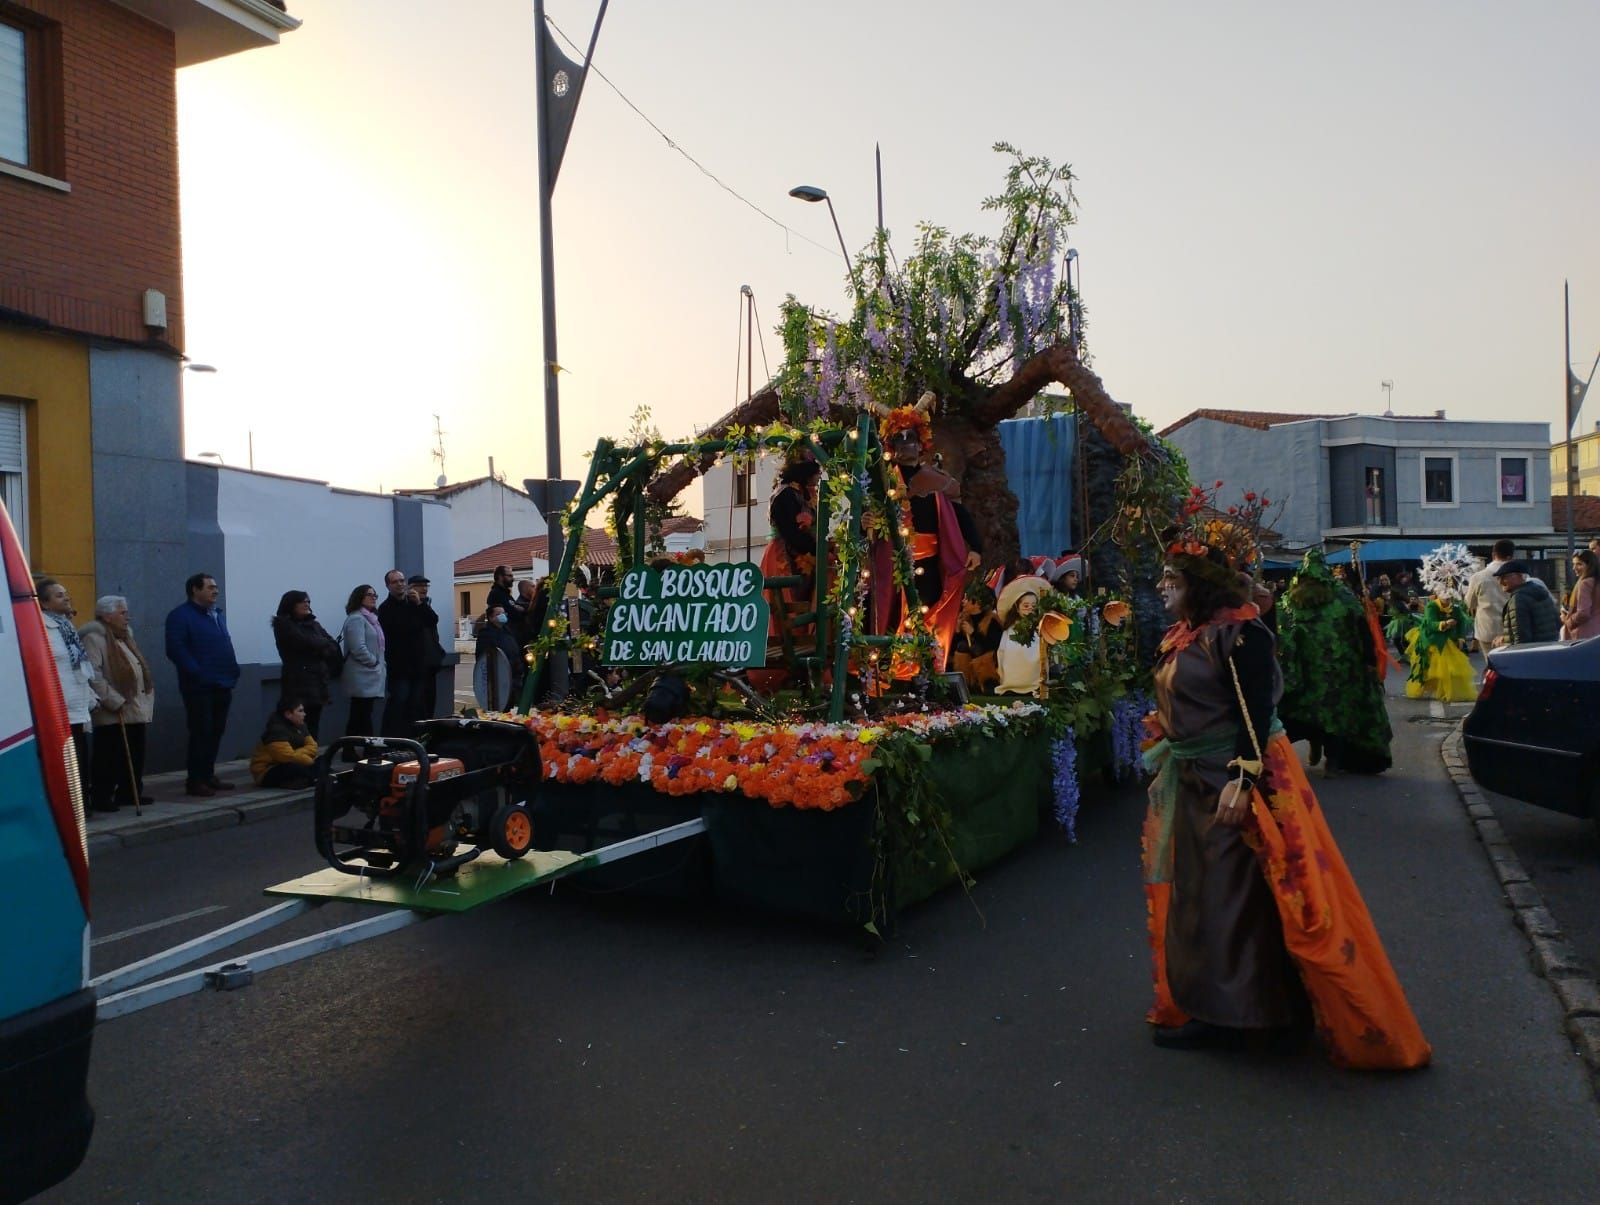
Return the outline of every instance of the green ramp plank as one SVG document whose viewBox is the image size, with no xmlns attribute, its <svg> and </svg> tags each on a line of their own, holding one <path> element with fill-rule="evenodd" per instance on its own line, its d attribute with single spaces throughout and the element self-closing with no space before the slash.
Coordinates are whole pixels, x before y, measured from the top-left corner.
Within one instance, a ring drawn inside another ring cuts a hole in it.
<svg viewBox="0 0 1600 1205">
<path fill-rule="evenodd" d="M 505 860 L 489 850 L 460 868 L 453 877 L 431 879 L 418 888 L 415 873 L 385 880 L 352 875 L 330 868 L 266 888 L 266 894 L 307 898 L 334 899 L 444 913 L 463 912 L 594 864 L 593 856 L 563 851 L 532 851 L 518 860 Z"/>
</svg>

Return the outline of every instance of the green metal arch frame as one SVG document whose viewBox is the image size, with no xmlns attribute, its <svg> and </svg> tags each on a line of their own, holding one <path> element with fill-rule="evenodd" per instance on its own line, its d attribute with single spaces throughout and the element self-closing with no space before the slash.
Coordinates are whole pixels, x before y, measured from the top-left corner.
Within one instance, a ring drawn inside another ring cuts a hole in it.
<svg viewBox="0 0 1600 1205">
<path fill-rule="evenodd" d="M 632 542 L 631 568 L 643 567 L 646 535 L 644 486 L 654 477 L 664 457 L 692 457 L 806 447 L 828 473 L 840 457 L 846 458 L 850 481 L 844 493 L 850 509 L 847 538 L 831 548 L 838 558 L 835 571 L 841 581 L 854 582 L 862 571 L 863 517 L 869 495 L 893 514 L 891 488 L 881 442 L 870 416 L 861 414 L 853 427 L 760 435 L 742 439 L 715 439 L 622 447 L 605 438 L 597 443 L 583 488 L 564 518 L 566 539 L 562 557 L 551 582 L 540 630 L 547 631 L 559 623 L 561 607 L 591 511 L 614 492 L 628 484 L 637 485 L 631 518 Z M 839 639 L 840 624 L 835 605 L 828 601 L 829 556 L 816 557 L 815 599 L 816 659 L 833 670 L 828 718 L 835 722 L 843 719 L 849 654 L 852 645 L 893 645 L 893 636 L 856 634 L 852 623 L 848 639 Z M 894 558 L 908 584 L 912 578 L 910 551 L 898 522 L 888 523 Z M 540 654 L 533 653 L 518 709 L 531 712 Z M 816 527 L 825 540 L 830 525 L 831 491 L 820 490 Z M 765 589 L 798 585 L 801 577 L 763 578 Z M 569 633 L 549 643 L 568 650 L 576 642 Z"/>
</svg>

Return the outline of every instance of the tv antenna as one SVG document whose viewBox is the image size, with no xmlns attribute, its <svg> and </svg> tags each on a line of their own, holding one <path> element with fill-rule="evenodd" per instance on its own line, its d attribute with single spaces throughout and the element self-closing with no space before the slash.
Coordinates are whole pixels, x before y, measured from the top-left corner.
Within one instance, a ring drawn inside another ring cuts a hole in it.
<svg viewBox="0 0 1600 1205">
<path fill-rule="evenodd" d="M 1385 379 L 1380 382 L 1380 387 L 1385 391 L 1385 417 L 1393 417 L 1392 404 L 1392 392 L 1394 384 L 1391 379 Z"/>
<path fill-rule="evenodd" d="M 431 454 L 432 458 L 438 462 L 439 472 L 436 482 L 436 487 L 443 488 L 447 483 L 445 468 L 446 454 L 440 415 L 434 414 L 435 425 L 436 445 Z"/>
</svg>

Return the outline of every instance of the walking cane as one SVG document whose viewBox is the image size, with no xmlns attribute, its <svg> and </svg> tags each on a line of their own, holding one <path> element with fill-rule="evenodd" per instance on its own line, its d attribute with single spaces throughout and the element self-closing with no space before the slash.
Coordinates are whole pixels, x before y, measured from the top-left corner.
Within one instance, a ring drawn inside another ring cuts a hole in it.
<svg viewBox="0 0 1600 1205">
<path fill-rule="evenodd" d="M 136 816 L 142 816 L 142 803 L 139 784 L 134 770 L 131 749 L 126 732 L 124 718 L 118 714 L 118 724 L 125 755 L 125 762 L 129 777 L 130 788 L 133 796 Z"/>
</svg>

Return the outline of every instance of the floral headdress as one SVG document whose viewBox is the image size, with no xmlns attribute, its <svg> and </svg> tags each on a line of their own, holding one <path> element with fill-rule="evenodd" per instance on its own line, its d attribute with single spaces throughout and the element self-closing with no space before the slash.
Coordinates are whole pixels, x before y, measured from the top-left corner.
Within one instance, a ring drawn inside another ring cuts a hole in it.
<svg viewBox="0 0 1600 1205">
<path fill-rule="evenodd" d="M 1442 600 L 1458 601 L 1464 597 L 1471 577 L 1483 567 L 1483 562 L 1469 552 L 1464 544 L 1445 543 L 1422 557 L 1421 581 L 1430 594 Z"/>
<path fill-rule="evenodd" d="M 922 451 L 929 454 L 934 446 L 931 422 L 929 415 L 937 400 L 936 396 L 930 391 L 923 393 L 914 405 L 891 408 L 870 400 L 865 403 L 865 408 L 879 419 L 879 432 L 882 443 L 887 447 L 900 432 L 912 430 L 917 434 Z"/>
<path fill-rule="evenodd" d="M 1169 558 L 1204 575 L 1223 571 L 1246 572 L 1259 560 L 1259 538 L 1270 499 L 1253 491 L 1246 491 L 1239 503 L 1227 506 L 1225 511 L 1216 505 L 1223 482 L 1218 480 L 1211 490 L 1195 484 L 1180 509 L 1179 522 L 1165 536 Z M 1213 554 L 1220 554 L 1221 565 Z"/>
</svg>

